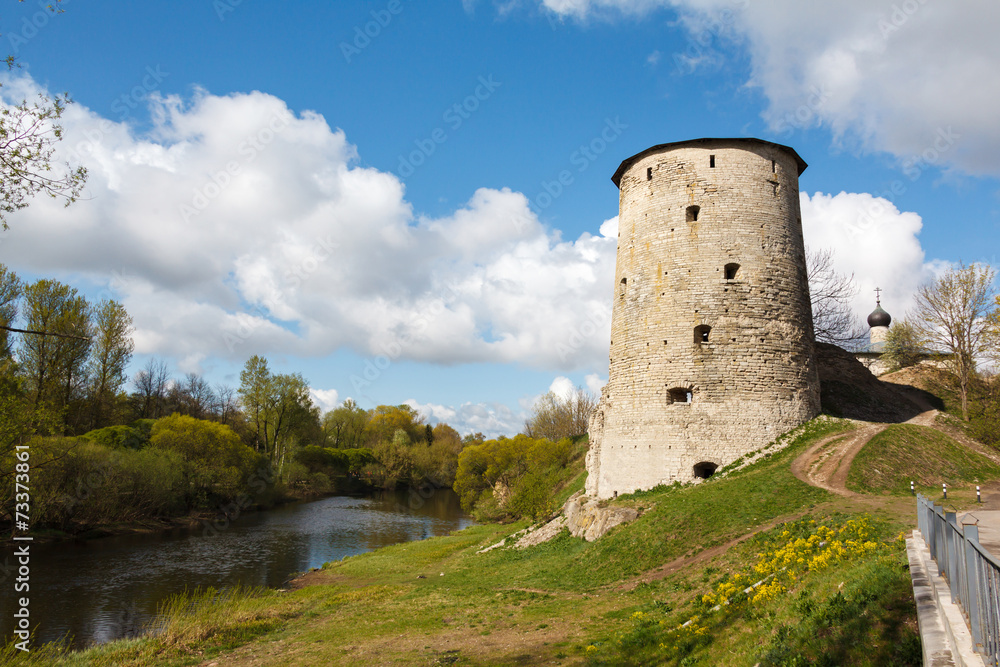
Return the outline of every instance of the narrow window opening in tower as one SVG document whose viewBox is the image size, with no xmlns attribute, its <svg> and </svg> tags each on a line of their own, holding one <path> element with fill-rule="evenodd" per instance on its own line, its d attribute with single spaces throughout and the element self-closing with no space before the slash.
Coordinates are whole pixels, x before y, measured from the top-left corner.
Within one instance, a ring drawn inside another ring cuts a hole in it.
<svg viewBox="0 0 1000 667">
<path fill-rule="evenodd" d="M 648 167 L 647 170 L 646 177 L 647 175 L 647 181 L 652 180 L 652 167 Z"/>
<path fill-rule="evenodd" d="M 718 467 L 715 463 L 706 461 L 695 464 L 694 469 L 693 467 L 694 476 L 701 479 L 708 479 L 714 474 Z"/>
<path fill-rule="evenodd" d="M 710 156 L 710 168 L 715 168 L 716 164 L 715 157 L 717 157 L 713 154 L 711 155 Z"/>
<path fill-rule="evenodd" d="M 772 173 L 776 173 L 776 162 L 775 160 L 771 160 Z"/>
<path fill-rule="evenodd" d="M 700 211 L 700 207 L 696 205 L 687 207 L 686 212 L 686 222 L 692 222 L 697 221 Z"/>
<path fill-rule="evenodd" d="M 623 277 L 620 282 L 620 287 L 619 291 L 620 297 L 624 297 L 626 294 L 627 282 L 627 278 Z"/>
<path fill-rule="evenodd" d="M 735 280 L 738 274 L 740 268 L 740 264 L 736 263 L 728 263 L 724 268 L 725 280 Z"/>
<path fill-rule="evenodd" d="M 690 389 L 681 387 L 677 388 L 672 388 L 668 390 L 669 398 L 669 402 L 672 404 L 689 404 L 692 402 L 693 394 Z"/>
<path fill-rule="evenodd" d="M 709 342 L 711 327 L 707 325 L 699 325 L 694 330 L 694 342 L 697 344 L 705 343 Z"/>
</svg>

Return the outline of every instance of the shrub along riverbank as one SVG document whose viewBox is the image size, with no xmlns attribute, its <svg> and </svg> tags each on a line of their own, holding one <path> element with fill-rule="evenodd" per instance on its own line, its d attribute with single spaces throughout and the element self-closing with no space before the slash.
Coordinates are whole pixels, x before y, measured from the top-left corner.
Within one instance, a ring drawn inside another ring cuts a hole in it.
<svg viewBox="0 0 1000 667">
<path fill-rule="evenodd" d="M 227 518 L 249 510 L 269 508 L 284 502 L 338 493 L 363 491 L 382 485 L 381 464 L 370 448 L 340 449 L 310 446 L 297 449 L 283 479 L 274 472 L 267 457 L 248 447 L 230 427 L 215 422 L 176 414 L 156 420 L 140 420 L 128 426 L 105 427 L 78 437 L 33 437 L 27 442 L 31 456 L 31 523 L 38 536 L 50 538 L 151 526 L 158 522 L 223 513 Z M 15 501 L 5 485 L 0 491 L 0 502 L 5 508 Z M 13 470 L 13 454 L 0 465 Z"/>
<path fill-rule="evenodd" d="M 563 534 L 550 542 L 524 550 L 509 548 L 477 553 L 527 525 L 528 521 L 478 525 L 448 536 L 394 546 L 327 565 L 299 579 L 291 591 L 201 591 L 166 604 L 155 634 L 64 655 L 55 646 L 28 659 L 38 664 L 136 665 L 205 663 L 219 659 L 221 664 L 641 664 L 694 665 L 920 664 L 915 615 L 900 533 L 912 522 L 908 509 L 900 515 L 892 499 L 877 497 L 863 505 L 806 485 L 791 475 L 790 462 L 818 439 L 854 427 L 847 421 L 817 419 L 795 432 L 788 447 L 738 471 L 695 486 L 662 487 L 614 501 L 641 510 L 641 516 L 591 544 Z M 563 495 L 582 478 L 582 462 L 577 462 L 576 476 L 554 493 Z M 740 591 L 758 581 L 764 582 L 747 594 Z"/>
</svg>

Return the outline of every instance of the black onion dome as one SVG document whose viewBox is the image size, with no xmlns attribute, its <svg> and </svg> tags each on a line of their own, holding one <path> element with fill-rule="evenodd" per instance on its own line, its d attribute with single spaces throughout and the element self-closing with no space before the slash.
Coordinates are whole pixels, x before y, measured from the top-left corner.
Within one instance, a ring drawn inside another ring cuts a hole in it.
<svg viewBox="0 0 1000 667">
<path fill-rule="evenodd" d="M 891 317 L 879 304 L 874 311 L 868 316 L 867 321 L 870 327 L 888 327 L 891 322 Z"/>
</svg>

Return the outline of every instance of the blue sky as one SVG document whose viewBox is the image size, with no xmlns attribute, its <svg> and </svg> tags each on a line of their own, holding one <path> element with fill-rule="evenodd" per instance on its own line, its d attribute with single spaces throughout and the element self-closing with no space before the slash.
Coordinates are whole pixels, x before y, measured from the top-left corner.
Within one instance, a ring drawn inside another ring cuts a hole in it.
<svg viewBox="0 0 1000 667">
<path fill-rule="evenodd" d="M 752 3 L 748 0 L 535 0 L 440 2 L 265 3 L 260 0 L 120 3 L 63 1 L 64 13 L 48 17 L 38 2 L 11 3 L 0 21 L 1 41 L 24 65 L 0 90 L 7 101 L 45 90 L 72 95 L 61 155 L 90 169 L 87 198 L 67 209 L 45 200 L 10 218 L 11 230 L 0 237 L 0 260 L 26 278 L 57 277 L 93 298 L 118 297 L 136 318 L 137 369 L 152 355 L 166 359 L 176 373 L 195 372 L 234 386 L 247 355 L 264 354 L 280 372 L 302 372 L 326 409 L 351 396 L 364 406 L 411 401 L 432 420 L 492 434 L 517 431 L 533 398 L 545 391 L 579 385 L 597 389 L 606 377 L 618 193 L 609 178 L 622 160 L 654 144 L 705 136 L 753 136 L 793 146 L 810 165 L 800 181 L 807 245 L 835 250 L 838 267 L 858 280 L 857 312 L 868 313 L 876 284 L 886 289 L 883 304 L 895 316 L 905 313 L 920 282 L 957 260 L 998 263 L 1000 48 L 991 34 L 1000 8 L 926 2 Z M 569 186 L 553 185 L 564 170 L 572 177 Z"/>
</svg>

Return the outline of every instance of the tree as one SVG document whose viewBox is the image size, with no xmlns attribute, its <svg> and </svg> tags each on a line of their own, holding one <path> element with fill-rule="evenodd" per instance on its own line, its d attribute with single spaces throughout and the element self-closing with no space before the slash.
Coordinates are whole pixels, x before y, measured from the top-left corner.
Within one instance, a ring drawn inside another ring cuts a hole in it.
<svg viewBox="0 0 1000 667">
<path fill-rule="evenodd" d="M 257 450 L 267 455 L 280 476 L 296 441 L 304 440 L 303 433 L 319 433 L 319 410 L 312 402 L 308 385 L 300 374 L 272 375 L 264 358 L 255 355 L 247 361 L 241 375 L 240 400 L 250 424 L 252 444 Z"/>
<path fill-rule="evenodd" d="M 350 397 L 340 406 L 324 415 L 322 424 L 325 437 L 330 446 L 340 449 L 351 449 L 361 447 L 364 441 L 364 433 L 370 417 L 366 411 L 358 406 Z"/>
<path fill-rule="evenodd" d="M 182 381 L 173 383 L 167 395 L 168 412 L 175 412 L 201 419 L 205 419 L 213 413 L 217 399 L 209 383 L 197 373 L 187 373 Z"/>
<path fill-rule="evenodd" d="M 400 428 L 396 430 L 391 439 L 382 439 L 375 443 L 371 451 L 380 466 L 371 470 L 373 474 L 373 481 L 384 488 L 392 488 L 401 483 L 412 482 L 414 477 L 414 463 L 410 437 L 404 429 Z"/>
<path fill-rule="evenodd" d="M 58 411 L 67 408 L 83 387 L 86 377 L 86 365 L 91 345 L 90 308 L 85 298 L 73 288 L 53 280 L 42 279 L 24 289 L 24 307 L 29 329 L 75 335 L 82 338 L 65 338 L 35 335 L 23 336 L 18 355 L 26 377 L 28 391 L 36 410 L 44 403 Z"/>
<path fill-rule="evenodd" d="M 476 432 L 474 433 L 470 433 L 463 437 L 462 440 L 463 446 L 475 445 L 482 444 L 487 440 L 484 434 L 480 432 Z"/>
<path fill-rule="evenodd" d="M 127 379 L 126 370 L 134 350 L 132 318 L 121 304 L 112 300 L 105 300 L 95 309 L 94 322 L 94 336 L 88 372 L 92 386 L 90 390 L 92 411 L 91 428 L 95 429 L 108 425 L 108 416 L 114 401 Z"/>
<path fill-rule="evenodd" d="M 147 418 L 154 419 L 163 415 L 162 407 L 166 397 L 168 383 L 170 379 L 169 370 L 164 362 L 155 358 L 150 358 L 143 369 L 137 373 L 133 381 L 136 388 L 134 396 L 139 403 L 137 411 L 140 418 Z"/>
<path fill-rule="evenodd" d="M 826 249 L 813 252 L 807 249 L 806 254 L 807 271 L 815 340 L 850 347 L 856 346 L 866 336 L 866 330 L 852 312 L 851 301 L 858 291 L 853 274 L 849 276 L 837 272 L 834 267 L 832 250 Z"/>
<path fill-rule="evenodd" d="M 397 430 L 404 430 L 412 443 L 425 439 L 425 433 L 423 419 L 411 406 L 403 404 L 398 406 L 380 405 L 375 408 L 369 421 L 366 430 L 371 444 L 392 440 Z"/>
<path fill-rule="evenodd" d="M 886 336 L 881 360 L 885 363 L 888 373 L 915 365 L 920 359 L 922 349 L 920 343 L 919 336 L 913 324 L 907 320 L 893 322 Z"/>
<path fill-rule="evenodd" d="M 483 515 L 499 518 L 506 514 L 536 518 L 549 512 L 554 479 L 551 474 L 568 463 L 572 450 L 572 442 L 568 438 L 555 443 L 547 439 L 537 439 L 521 434 L 511 438 L 503 437 L 468 446 L 459 454 L 454 489 L 460 496 L 462 506 L 467 510 L 484 509 Z"/>
<path fill-rule="evenodd" d="M 16 318 L 18 313 L 18 302 L 22 293 L 23 285 L 20 279 L 4 265 L 0 264 L 0 326 L 9 327 Z M 8 359 L 13 355 L 9 339 L 9 332 L 5 329 L 0 329 L 0 360 Z"/>
<path fill-rule="evenodd" d="M 29 200 L 39 193 L 55 198 L 63 198 L 67 206 L 78 200 L 87 178 L 87 170 L 82 166 L 73 166 L 66 162 L 62 173 L 53 174 L 53 157 L 56 144 L 62 139 L 63 128 L 57 123 L 71 101 L 67 94 L 51 97 L 40 93 L 37 100 L 30 104 L 25 99 L 15 106 L 2 105 L 0 112 L 0 223 L 4 230 L 8 229 L 7 216 L 28 206 Z M 14 55 L 5 59 L 9 70 L 17 66 Z M 53 12 L 62 11 L 49 4 L 48 9 Z"/>
<path fill-rule="evenodd" d="M 207 503 L 211 496 L 232 498 L 245 488 L 245 482 L 257 467 L 258 458 L 252 450 L 240 441 L 239 437 L 227 426 L 191 417 L 174 414 L 157 420 L 152 429 L 150 444 L 153 448 L 177 452 L 183 457 L 188 506 Z"/>
<path fill-rule="evenodd" d="M 461 450 L 463 443 L 460 434 L 452 427 L 446 423 L 442 422 L 433 427 L 433 440 L 434 444 L 445 443 L 450 447 L 456 449 L 456 451 Z"/>
<path fill-rule="evenodd" d="M 429 446 L 418 451 L 416 462 L 424 477 L 435 485 L 443 487 L 453 485 L 457 469 L 458 457 L 464 446 L 461 437 L 457 431 L 446 423 L 442 422 L 434 426 L 432 430 L 432 435 L 428 440 Z"/>
<path fill-rule="evenodd" d="M 258 452 L 266 450 L 267 442 L 267 421 L 266 412 L 269 406 L 270 398 L 270 393 L 269 383 L 271 375 L 266 360 L 258 355 L 253 355 L 248 359 L 240 376 L 241 382 L 239 393 L 241 404 L 249 422 L 252 435 L 252 440 L 251 444 Z"/>
<path fill-rule="evenodd" d="M 272 461 L 279 473 L 283 470 L 294 446 L 298 444 L 306 444 L 305 433 L 319 434 L 319 410 L 312 402 L 308 385 L 301 374 L 281 374 L 272 377 L 272 406 L 269 414 L 271 429 L 270 450 L 272 454 Z"/>
<path fill-rule="evenodd" d="M 1000 366 L 1000 295 L 996 295 L 993 309 L 987 318 L 987 354 L 997 366 Z"/>
<path fill-rule="evenodd" d="M 976 370 L 977 359 L 990 351 L 989 323 L 996 317 L 996 304 L 992 286 L 997 272 L 987 265 L 959 263 L 958 267 L 950 269 L 931 282 L 919 288 L 914 313 L 914 326 L 923 346 L 933 350 L 945 351 L 951 355 L 950 365 L 958 380 L 963 420 L 969 421 L 968 395 L 970 382 Z"/>
<path fill-rule="evenodd" d="M 229 385 L 217 384 L 214 392 L 216 400 L 214 408 L 214 412 L 221 423 L 226 425 L 233 426 L 237 421 L 239 414 L 239 405 L 235 389 Z"/>
<path fill-rule="evenodd" d="M 546 438 L 553 441 L 586 433 L 589 427 L 590 416 L 597 405 L 597 399 L 582 388 L 578 387 L 575 393 L 564 399 L 550 391 L 538 399 L 533 407 L 532 413 L 525 423 L 524 434 L 534 438 Z"/>
</svg>

